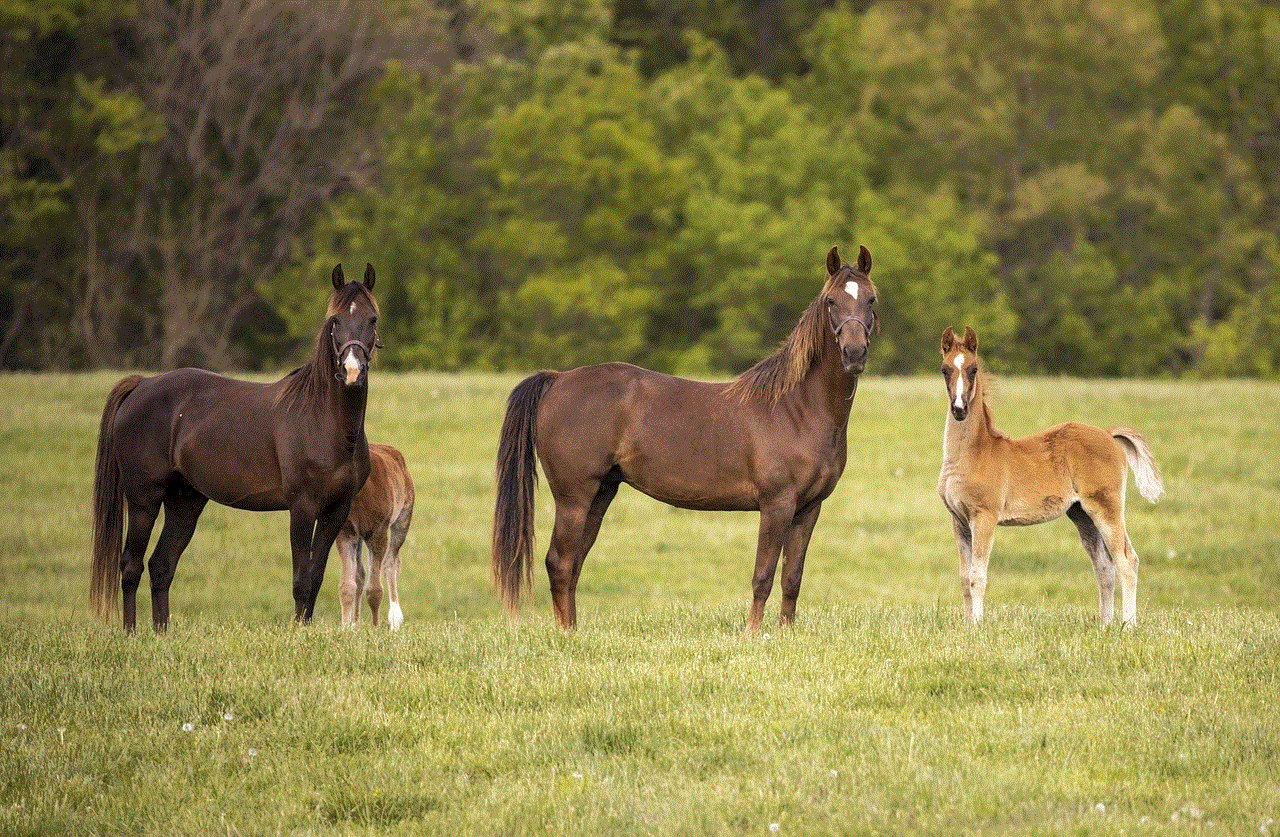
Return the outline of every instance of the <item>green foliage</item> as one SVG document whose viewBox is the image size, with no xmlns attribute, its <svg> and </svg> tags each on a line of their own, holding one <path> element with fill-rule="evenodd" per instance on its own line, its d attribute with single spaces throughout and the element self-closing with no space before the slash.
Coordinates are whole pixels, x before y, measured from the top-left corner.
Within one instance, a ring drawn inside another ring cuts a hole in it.
<svg viewBox="0 0 1280 837">
<path fill-rule="evenodd" d="M 871 246 L 885 321 L 872 367 L 897 373 L 930 368 L 941 326 L 975 324 L 997 368 L 1110 376 L 1280 376 L 1280 334 L 1274 327 L 1280 278 L 1280 8 L 1258 1 L 979 0 L 953 4 L 718 0 L 488 0 L 360 6 L 365 26 L 324 5 L 251 4 L 235 17 L 271 38 L 315 14 L 322 31 L 352 29 L 351 61 L 316 61 L 274 50 L 261 95 L 215 81 L 217 61 L 195 76 L 155 69 L 173 47 L 165 3 L 4 3 L 0 264 L 0 364 L 11 366 L 153 364 L 206 356 L 269 367 L 303 351 L 310 341 L 309 291 L 337 261 L 375 263 L 382 283 L 384 363 L 393 368 L 522 369 L 616 359 L 697 375 L 737 372 L 777 345 L 819 286 L 828 247 Z M 228 8 L 196 3 L 212 43 Z M 321 131 L 310 116 L 280 134 L 308 106 L 333 121 Z M 198 113 L 213 113 L 217 125 L 192 138 Z"/>
</svg>

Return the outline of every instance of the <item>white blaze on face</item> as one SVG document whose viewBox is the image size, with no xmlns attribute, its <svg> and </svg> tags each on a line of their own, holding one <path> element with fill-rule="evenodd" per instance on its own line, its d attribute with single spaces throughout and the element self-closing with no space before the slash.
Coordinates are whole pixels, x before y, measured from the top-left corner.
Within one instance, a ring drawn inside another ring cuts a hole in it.
<svg viewBox="0 0 1280 837">
<path fill-rule="evenodd" d="M 343 364 L 346 374 L 346 385 L 352 385 L 357 381 L 360 374 L 360 364 L 354 353 L 354 347 L 350 347 L 347 351 Z"/>
<path fill-rule="evenodd" d="M 963 368 L 966 358 L 962 352 L 954 358 L 953 363 L 957 370 L 957 374 L 956 395 L 954 405 L 957 409 L 964 409 L 963 398 L 965 382 L 964 381 Z"/>
<path fill-rule="evenodd" d="M 845 290 L 853 299 L 857 300 L 859 296 L 859 286 L 857 282 L 853 281 L 848 281 L 845 285 Z"/>
</svg>

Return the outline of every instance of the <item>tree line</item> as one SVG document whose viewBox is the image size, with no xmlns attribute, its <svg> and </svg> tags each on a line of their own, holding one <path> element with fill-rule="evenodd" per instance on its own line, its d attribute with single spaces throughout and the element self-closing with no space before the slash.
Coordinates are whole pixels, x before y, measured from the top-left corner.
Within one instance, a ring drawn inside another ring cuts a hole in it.
<svg viewBox="0 0 1280 837">
<path fill-rule="evenodd" d="M 808 0 L 461 0 L 309 3 L 291 0 L 0 0 L 0 367 L 11 369 L 157 368 L 280 369 L 310 344 L 333 263 L 372 261 L 378 269 L 385 367 L 523 369 L 620 359 L 690 375 L 736 373 L 777 345 L 821 285 L 826 249 L 866 244 L 873 254 L 884 328 L 873 353 L 875 372 L 932 370 L 942 328 L 974 324 L 992 365 L 1004 370 L 1089 375 L 1280 377 L 1280 10 L 1259 0 L 963 0 L 947 3 Z"/>
</svg>

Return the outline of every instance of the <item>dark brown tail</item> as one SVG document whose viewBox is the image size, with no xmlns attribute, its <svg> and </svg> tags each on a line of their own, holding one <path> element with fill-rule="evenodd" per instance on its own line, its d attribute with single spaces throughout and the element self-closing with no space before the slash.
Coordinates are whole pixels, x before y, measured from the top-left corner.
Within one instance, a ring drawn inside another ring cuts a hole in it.
<svg viewBox="0 0 1280 837">
<path fill-rule="evenodd" d="M 499 441 L 496 465 L 496 496 L 492 542 L 492 569 L 494 582 L 500 596 L 513 617 L 518 607 L 522 589 L 531 585 L 536 489 L 535 434 L 539 404 L 560 373 L 544 370 L 531 375 L 515 387 L 509 397 Z"/>
<path fill-rule="evenodd" d="M 120 563 L 122 548 L 123 493 L 118 464 L 111 443 L 114 418 L 121 404 L 143 379 L 142 375 L 131 375 L 118 382 L 109 394 L 103 410 L 98 439 L 93 497 L 93 540 L 90 599 L 96 613 L 103 621 L 110 621 L 114 614 L 120 593 Z"/>
</svg>

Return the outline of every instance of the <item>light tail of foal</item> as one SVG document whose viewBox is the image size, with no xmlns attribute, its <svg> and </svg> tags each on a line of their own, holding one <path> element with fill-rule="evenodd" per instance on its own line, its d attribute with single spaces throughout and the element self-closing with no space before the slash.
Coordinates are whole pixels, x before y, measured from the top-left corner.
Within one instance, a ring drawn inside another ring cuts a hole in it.
<svg viewBox="0 0 1280 837">
<path fill-rule="evenodd" d="M 535 440 L 538 411 L 543 397 L 559 376 L 557 372 L 544 370 L 531 375 L 515 387 L 509 397 L 499 442 L 496 471 L 496 495 L 492 547 L 492 575 L 499 594 L 512 619 L 518 610 L 522 590 L 531 586 L 534 539 L 534 518 L 537 482 Z"/>
<path fill-rule="evenodd" d="M 1152 503 L 1156 502 L 1164 492 L 1163 479 L 1158 465 L 1148 444 L 1142 435 L 1130 428 L 1114 428 L 1108 432 L 1120 443 L 1128 464 L 1134 475 L 1136 487 L 1142 497 Z"/>
</svg>

